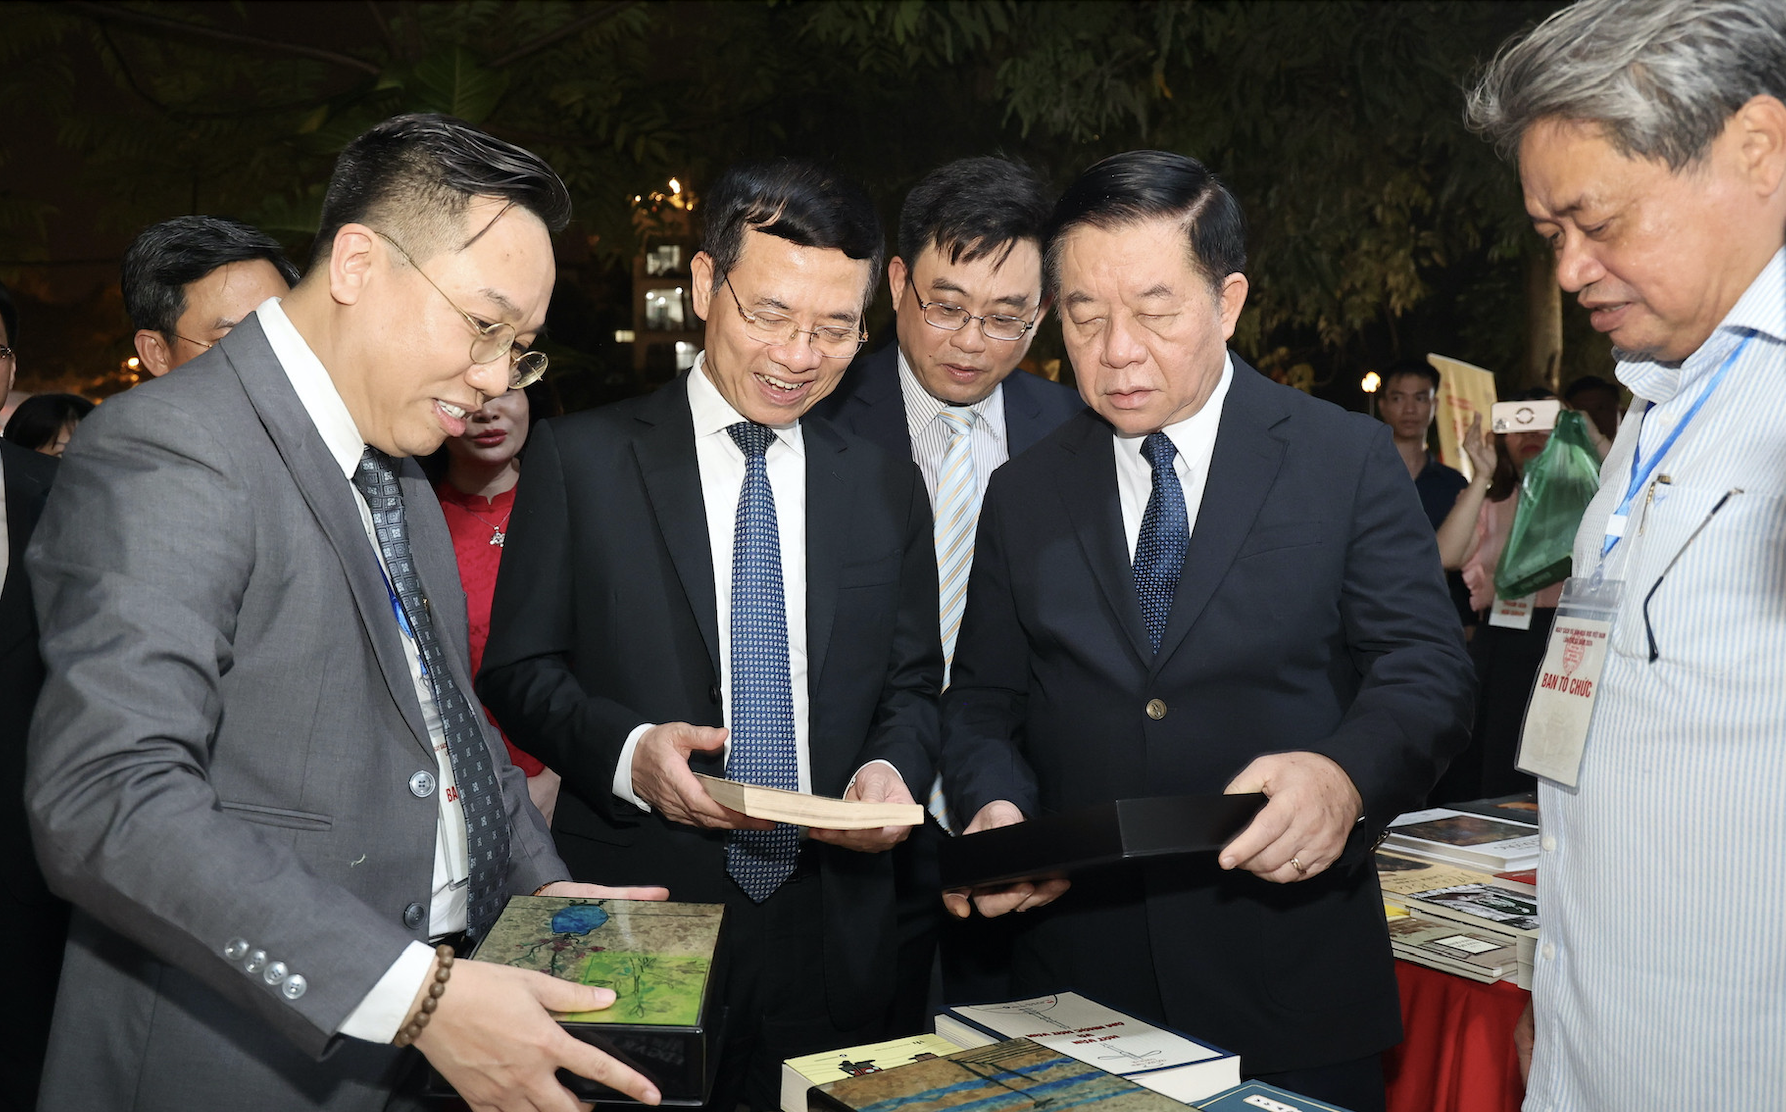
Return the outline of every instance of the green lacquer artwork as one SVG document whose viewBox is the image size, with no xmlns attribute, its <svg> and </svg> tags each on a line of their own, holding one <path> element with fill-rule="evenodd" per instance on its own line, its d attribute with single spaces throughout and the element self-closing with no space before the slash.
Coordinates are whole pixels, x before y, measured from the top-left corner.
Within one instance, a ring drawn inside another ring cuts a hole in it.
<svg viewBox="0 0 1786 1112">
<path fill-rule="evenodd" d="M 570 981 L 612 989 L 618 998 L 608 1010 L 560 1015 L 562 1022 L 692 1027 L 701 1021 L 701 1006 L 723 911 L 722 905 L 545 897 L 514 897 L 478 948 L 476 958 L 546 973 Z"/>
</svg>

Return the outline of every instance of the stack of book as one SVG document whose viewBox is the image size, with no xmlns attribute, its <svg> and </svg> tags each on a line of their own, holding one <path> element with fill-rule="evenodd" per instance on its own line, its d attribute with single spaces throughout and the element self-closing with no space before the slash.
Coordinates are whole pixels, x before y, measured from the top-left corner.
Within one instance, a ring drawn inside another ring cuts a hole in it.
<svg viewBox="0 0 1786 1112">
<path fill-rule="evenodd" d="M 898 1062 L 907 1047 L 887 1052 L 888 1068 L 863 1066 L 874 1046 L 790 1060 L 783 1069 L 793 1073 L 786 1086 L 804 1079 L 794 1067 L 817 1060 L 824 1074 L 837 1058 L 848 1059 L 853 1068 L 848 1077 L 816 1081 L 795 1100 L 787 1100 L 788 1088 L 784 1087 L 784 1112 L 875 1112 L 904 1107 L 916 1112 L 940 1112 L 949 1108 L 975 1112 L 1034 1112 L 1039 1108 L 1069 1108 L 1102 1105 L 1096 1112 L 1183 1112 L 1187 1107 L 1202 1112 L 1344 1112 L 1348 1110 L 1256 1081 L 1234 1084 L 1183 1103 L 1084 1061 L 1079 1057 L 1025 1038 L 1014 1038 L 940 1055 L 924 1052 L 914 1061 Z"/>
<path fill-rule="evenodd" d="M 1375 857 L 1394 951 L 1397 957 L 1484 982 L 1507 980 L 1529 989 L 1539 923 L 1534 868 L 1538 855 L 1537 814 L 1529 794 L 1409 813 L 1396 820 Z"/>
</svg>

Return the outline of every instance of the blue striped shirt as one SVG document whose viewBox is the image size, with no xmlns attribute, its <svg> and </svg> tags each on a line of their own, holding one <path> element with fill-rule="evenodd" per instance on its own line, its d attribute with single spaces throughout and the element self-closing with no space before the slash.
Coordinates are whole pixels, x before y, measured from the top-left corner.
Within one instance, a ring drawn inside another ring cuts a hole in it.
<svg viewBox="0 0 1786 1112">
<path fill-rule="evenodd" d="M 1752 339 L 1633 502 L 1626 534 L 1606 560 L 1605 575 L 1625 582 L 1576 790 L 1541 781 L 1542 853 L 1538 881 L 1543 924 L 1533 983 L 1537 1044 L 1525 1112 L 1786 1107 L 1786 895 L 1779 878 L 1786 855 L 1786 250 L 1768 264 L 1702 348 L 1676 367 L 1642 360 L 1621 363 L 1618 374 L 1638 398 L 1602 468 L 1602 486 L 1586 514 L 1575 544 L 1575 575 L 1590 575 L 1599 562 L 1608 515 L 1624 495 L 1635 445 L 1654 453 L 1744 337 Z M 1659 656 L 1650 662 L 1643 601 L 1701 523 L 1706 527 L 1664 577 L 1649 603 L 1649 624 Z M 1739 488 L 1716 516 L 1706 521 L 1720 498 Z"/>
</svg>

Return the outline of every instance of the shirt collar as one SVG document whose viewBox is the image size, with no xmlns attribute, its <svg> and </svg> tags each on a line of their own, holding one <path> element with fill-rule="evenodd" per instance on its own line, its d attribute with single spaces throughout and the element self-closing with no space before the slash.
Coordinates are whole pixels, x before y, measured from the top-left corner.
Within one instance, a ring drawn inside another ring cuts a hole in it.
<svg viewBox="0 0 1786 1112">
<path fill-rule="evenodd" d="M 945 408 L 964 408 L 974 412 L 977 420 L 985 423 L 994 435 L 1002 440 L 1003 426 L 1003 406 L 996 403 L 1001 399 L 1002 381 L 984 398 L 970 406 L 954 407 L 929 393 L 917 378 L 902 350 L 896 347 L 898 371 L 910 439 L 916 441 L 922 431 L 932 423 Z M 1012 373 L 1023 373 L 1013 369 Z"/>
<path fill-rule="evenodd" d="M 719 434 L 728 444 L 736 444 L 725 431 L 729 426 L 746 420 L 721 394 L 705 371 L 705 351 L 697 355 L 696 360 L 688 375 L 688 397 L 696 438 Z M 776 438 L 797 453 L 803 453 L 803 440 L 799 421 L 785 426 L 771 426 Z"/>
<path fill-rule="evenodd" d="M 265 336 L 300 401 L 344 475 L 350 478 L 355 474 L 366 444 L 327 370 L 283 311 L 280 298 L 273 296 L 256 309 Z"/>
<path fill-rule="evenodd" d="M 1181 456 L 1189 460 L 1208 456 L 1219 427 L 1221 411 L 1233 377 L 1232 354 L 1225 354 L 1222 375 L 1215 389 L 1202 407 L 1194 414 L 1160 430 L 1166 434 Z M 1145 436 L 1125 436 L 1117 433 L 1117 445 L 1138 459 Z M 1195 451 L 1201 445 L 1202 452 Z"/>
<path fill-rule="evenodd" d="M 1638 397 L 1654 403 L 1666 402 L 1684 387 L 1711 374 L 1745 336 L 1755 332 L 1775 341 L 1786 341 L 1786 246 L 1777 251 L 1704 344 L 1677 365 L 1642 358 L 1617 363 L 1616 376 Z"/>
</svg>

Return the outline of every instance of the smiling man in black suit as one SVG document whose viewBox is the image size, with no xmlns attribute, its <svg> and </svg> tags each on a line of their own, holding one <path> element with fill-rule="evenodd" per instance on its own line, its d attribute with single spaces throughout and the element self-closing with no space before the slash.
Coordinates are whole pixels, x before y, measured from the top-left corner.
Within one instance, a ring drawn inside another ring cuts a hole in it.
<svg viewBox="0 0 1786 1112">
<path fill-rule="evenodd" d="M 1013 953 L 1013 991 L 1028 994 L 1071 987 L 1240 1053 L 1244 1072 L 1364 1112 L 1385 1103 L 1378 1053 L 1400 1039 L 1398 1000 L 1371 853 L 1378 830 L 1418 802 L 1466 736 L 1473 678 L 1457 620 L 1446 599 L 1434 540 L 1385 427 L 1268 381 L 1225 348 L 1246 297 L 1243 217 L 1232 195 L 1200 164 L 1181 155 L 1140 150 L 1101 161 L 1069 188 L 1052 215 L 1045 263 L 1082 396 L 1091 408 L 994 475 L 983 509 L 966 615 L 945 705 L 944 771 L 951 803 L 974 831 L 1118 798 L 1262 790 L 1270 802 L 1217 859 L 1166 858 L 1138 868 L 974 893 L 982 912 L 1027 911 Z M 969 897 L 952 894 L 953 910 L 965 915 Z"/>
</svg>

